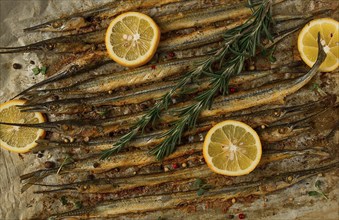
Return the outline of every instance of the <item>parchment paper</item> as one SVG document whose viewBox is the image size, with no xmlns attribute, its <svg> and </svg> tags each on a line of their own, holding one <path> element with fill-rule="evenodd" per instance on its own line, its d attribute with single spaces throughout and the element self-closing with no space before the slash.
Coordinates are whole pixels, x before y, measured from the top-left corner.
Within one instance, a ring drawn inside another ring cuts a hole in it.
<svg viewBox="0 0 339 220">
<path fill-rule="evenodd" d="M 306 183 L 298 184 L 290 188 L 268 196 L 264 199 L 259 199 L 246 208 L 247 213 L 251 213 L 246 219 L 259 219 L 252 217 L 257 216 L 261 219 L 338 219 L 338 172 L 332 172 L 322 176 L 318 176 L 308 179 Z M 22 31 L 22 29 L 78 10 L 83 10 L 104 3 L 109 2 L 109 0 L 0 0 L 0 40 L 1 46 L 16 46 L 23 45 L 47 38 L 51 36 L 50 34 L 35 33 L 27 34 Z M 39 206 L 39 196 L 33 193 L 29 190 L 24 193 L 20 193 L 20 182 L 19 177 L 26 168 L 40 161 L 35 155 L 24 155 L 21 157 L 17 154 L 11 153 L 0 148 L 0 219 L 27 219 L 37 210 L 41 210 L 41 206 Z M 33 53 L 25 53 L 27 54 L 7 55 L 0 56 L 0 103 L 4 102 L 22 90 L 39 81 L 42 80 L 43 76 L 35 77 L 30 70 L 36 65 L 40 65 L 37 56 Z M 326 181 L 327 187 L 333 189 L 328 192 L 329 200 L 311 198 L 306 194 L 307 186 L 313 184 L 318 178 Z M 225 219 L 225 216 L 217 215 L 213 216 L 213 212 L 206 212 L 201 215 L 201 219 Z M 15 70 L 11 67 L 13 63 L 20 63 L 24 67 L 20 70 Z M 231 207 L 234 212 L 245 206 L 236 205 Z M 35 61 L 35 65 L 30 65 L 30 60 Z M 291 198 L 291 201 L 286 201 L 286 198 Z M 142 219 L 149 219 L 149 216 Z"/>
</svg>

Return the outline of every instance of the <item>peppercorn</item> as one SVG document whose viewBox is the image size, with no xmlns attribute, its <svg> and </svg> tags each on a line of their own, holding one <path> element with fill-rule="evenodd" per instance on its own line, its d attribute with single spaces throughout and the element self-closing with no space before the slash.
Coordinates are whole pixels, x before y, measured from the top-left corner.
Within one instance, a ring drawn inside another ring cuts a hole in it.
<svg viewBox="0 0 339 220">
<path fill-rule="evenodd" d="M 96 168 L 100 166 L 100 164 L 96 162 L 94 164 L 93 162 L 93 167 Z"/>
<path fill-rule="evenodd" d="M 54 168 L 55 166 L 55 162 L 51 161 L 46 161 L 44 164 L 45 168 L 49 168 L 47 169 L 51 168 Z"/>
<path fill-rule="evenodd" d="M 229 89 L 230 94 L 231 93 L 235 93 L 237 91 L 236 88 L 232 87 Z"/>
<path fill-rule="evenodd" d="M 241 213 L 238 215 L 239 219 L 245 219 L 246 215 L 245 217 L 245 214 Z"/>
<path fill-rule="evenodd" d="M 175 55 L 175 53 L 173 52 L 169 52 L 168 55 L 169 57 L 173 58 Z"/>
<path fill-rule="evenodd" d="M 22 65 L 17 63 L 14 63 L 13 66 L 14 69 L 21 69 L 22 67 Z"/>
<path fill-rule="evenodd" d="M 173 170 L 174 169 L 175 169 L 179 168 L 178 164 L 174 163 L 172 165 Z"/>
</svg>

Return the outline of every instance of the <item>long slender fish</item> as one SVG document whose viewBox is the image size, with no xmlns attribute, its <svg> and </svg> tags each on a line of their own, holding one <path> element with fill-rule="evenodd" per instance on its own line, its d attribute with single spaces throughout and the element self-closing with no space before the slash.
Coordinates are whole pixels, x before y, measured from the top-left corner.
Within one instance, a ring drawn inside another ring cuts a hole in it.
<svg viewBox="0 0 339 220">
<path fill-rule="evenodd" d="M 93 120 L 90 119 L 86 120 L 63 120 L 52 122 L 48 122 L 37 124 L 24 124 L 21 126 L 32 127 L 39 127 L 48 130 L 61 133 L 66 132 L 71 135 L 71 134 L 79 136 L 93 136 L 95 131 L 98 135 L 108 133 L 115 130 L 119 129 L 120 130 L 126 128 L 140 118 L 145 112 L 141 112 L 136 114 L 135 113 L 124 116 L 118 117 L 114 117 L 109 119 Z M 271 77 L 263 77 L 272 71 L 264 71 L 253 75 L 242 75 L 235 77 L 233 83 L 239 83 L 246 84 L 246 87 L 251 87 L 250 84 L 253 83 L 253 85 L 259 85 L 264 82 L 270 82 Z M 161 119 L 162 123 L 167 123 L 172 122 L 176 120 L 176 116 L 171 113 L 167 113 Z M 170 112 L 176 111 L 175 109 L 181 108 L 181 106 L 191 103 L 189 102 L 180 103 L 170 108 Z M 287 74 L 283 77 L 288 77 L 292 74 Z M 277 77 L 279 78 L 282 76 L 278 73 Z M 273 75 L 273 79 L 277 78 Z M 123 110 L 126 107 L 122 107 Z M 262 82 L 257 81 L 261 80 Z"/>
<path fill-rule="evenodd" d="M 74 31 L 82 33 L 98 30 L 105 28 L 100 24 L 103 20 L 110 19 L 120 13 L 131 10 L 146 8 L 151 7 L 156 7 L 168 4 L 179 2 L 181 3 L 182 0 L 166 0 L 162 1 L 148 0 L 128 0 L 121 4 L 121 2 L 115 0 L 106 4 L 93 9 L 73 14 L 66 17 L 61 18 L 49 21 L 45 23 L 24 29 L 26 31 L 35 31 L 58 32 L 70 32 Z"/>
<path fill-rule="evenodd" d="M 93 54 L 85 55 L 79 58 L 72 63 L 61 69 L 57 75 L 45 80 L 40 83 L 25 90 L 16 96 L 16 97 L 24 94 L 33 89 L 52 82 L 68 79 L 70 77 L 95 67 L 101 66 L 101 65 L 111 61 L 105 56 L 105 52 L 100 52 L 100 51 Z M 194 45 L 195 46 L 206 43 L 210 41 L 208 37 L 204 36 L 204 34 L 196 34 L 200 37 L 190 40 Z M 274 39 L 274 43 L 267 45 L 270 47 L 275 44 L 279 42 L 287 36 L 293 33 L 300 28 L 296 27 L 285 31 L 286 33 Z M 182 43 L 179 38 L 178 46 Z M 174 43 L 178 38 L 173 38 Z M 30 102 L 34 102 L 34 99 L 29 101 Z M 172 48 L 175 49 L 175 43 Z M 226 27 L 221 27 L 228 29 L 227 25 Z M 208 48 L 210 44 L 207 44 Z M 184 56 L 183 58 L 187 57 Z M 83 81 L 85 80 L 80 80 Z"/>
<path fill-rule="evenodd" d="M 303 76 L 291 81 L 277 84 L 272 84 L 244 92 L 235 93 L 225 97 L 221 96 L 217 97 L 211 108 L 211 109 L 203 111 L 201 114 L 201 118 L 210 117 L 216 115 L 221 115 L 230 112 L 232 112 L 248 108 L 255 106 L 266 104 L 271 102 L 278 101 L 283 102 L 284 97 L 297 91 L 310 81 L 317 72 L 317 70 L 320 65 L 325 58 L 326 54 L 319 42 L 319 48 L 321 49 L 316 62 L 309 72 Z M 172 114 L 170 110 L 160 118 L 162 123 L 168 123 L 173 121 L 177 117 L 173 117 L 173 112 Z M 60 127 L 55 123 L 48 123 L 46 124 L 42 124 L 45 129 L 49 127 L 54 129 Z M 5 123 L 1 122 L 1 124 L 13 125 L 18 126 L 26 126 L 39 127 L 39 124 L 28 125 L 9 123 Z M 79 125 L 86 125 L 85 121 L 80 122 L 75 122 Z M 116 121 L 117 126 L 120 126 L 124 123 Z M 125 79 L 121 79 L 122 83 L 129 83 L 129 81 L 125 81 Z M 113 127 L 111 127 L 109 131 L 116 129 L 116 126 Z M 90 81 L 86 86 L 91 85 Z M 134 117 L 135 120 L 138 120 L 138 117 Z M 105 122 L 99 125 L 104 126 Z M 93 88 L 87 87 L 91 90 Z M 67 131 L 70 129 L 67 127 Z M 103 130 L 100 127 L 99 130 Z M 143 73 L 140 74 L 143 76 Z M 95 124 L 96 126 L 99 124 Z"/>
<path fill-rule="evenodd" d="M 87 158 L 79 159 L 74 158 L 75 162 L 72 162 L 65 166 L 63 166 L 62 173 L 67 173 L 77 171 L 91 171 L 96 173 L 100 173 L 119 167 L 137 166 L 154 163 L 156 160 L 149 157 L 145 151 L 141 151 L 137 151 L 129 152 L 125 152 L 115 156 L 112 160 L 100 162 L 100 165 L 95 165 L 97 162 L 92 158 L 97 154 L 92 154 L 93 156 Z M 166 159 L 171 159 L 183 156 L 187 154 L 191 154 L 195 152 L 201 152 L 201 139 L 199 138 L 196 143 L 191 143 L 185 144 L 179 147 L 179 153 L 175 156 Z M 29 174 L 22 176 L 22 179 L 27 179 L 43 175 L 43 176 L 52 174 L 56 168 L 49 170 L 39 170 Z M 138 143 L 139 143 L 142 148 L 157 140 L 143 140 L 141 137 Z M 319 146 L 324 144 L 324 138 L 314 139 L 313 137 L 313 144 Z M 297 141 L 292 144 L 292 151 L 298 148 L 299 144 L 303 145 L 305 143 L 300 143 Z M 289 134 L 281 134 L 282 137 L 289 137 L 297 135 L 292 132 L 287 133 Z M 329 156 L 328 154 L 319 152 L 315 154 Z M 286 143 L 291 145 L 291 142 L 287 141 L 279 145 L 286 145 Z M 327 135 L 326 138 L 332 141 L 332 136 Z M 310 150 L 309 153 L 310 153 L 314 150 L 308 149 L 305 150 Z M 268 148 L 276 150 L 278 148 Z M 128 158 L 134 158 L 132 161 Z M 324 114 L 323 118 L 327 116 Z M 87 154 L 91 154 L 88 151 Z"/>
<path fill-rule="evenodd" d="M 254 128 L 261 126 L 269 125 L 271 126 L 284 120 L 285 124 L 263 129 L 259 133 L 263 141 L 272 142 L 290 137 L 298 134 L 300 130 L 296 128 L 299 123 L 301 123 L 303 118 L 308 118 L 320 114 L 319 119 L 323 114 L 321 110 L 325 107 L 333 106 L 333 96 L 328 96 L 321 100 L 297 106 L 285 107 L 280 106 L 263 110 L 252 111 L 244 111 L 240 113 L 228 114 L 210 118 L 200 121 L 194 131 L 184 133 L 182 140 L 184 142 L 192 142 L 199 141 L 202 134 L 211 128 L 214 124 L 226 119 L 230 119 L 242 121 Z M 71 149 L 78 148 L 86 152 L 96 152 L 109 149 L 120 138 L 119 137 L 107 138 L 92 138 L 88 141 L 80 141 L 72 143 L 59 142 L 47 140 L 38 140 L 38 146 L 33 150 L 36 151 L 57 148 Z M 148 148 L 157 144 L 163 140 L 157 137 L 166 130 L 158 130 L 158 131 L 141 135 L 130 143 L 127 147 L 138 148 Z M 273 133 L 275 134 L 274 138 L 268 134 Z"/>
<path fill-rule="evenodd" d="M 52 51 L 56 53 L 77 53 L 96 50 L 97 48 L 105 50 L 104 42 L 106 30 L 76 35 L 71 35 L 48 39 L 43 41 L 24 46 L 16 47 L 0 47 L 0 54 L 34 51 L 39 50 L 48 51 Z M 188 28 L 195 26 L 191 24 L 199 23 L 199 25 L 206 24 L 217 21 L 221 21 L 232 18 L 239 20 L 239 16 L 244 21 L 251 13 L 250 9 L 242 7 L 233 9 L 234 6 L 226 5 L 219 5 L 221 6 L 204 9 L 200 12 L 207 15 L 204 17 L 200 17 L 199 22 L 196 21 L 196 10 L 180 13 L 181 17 L 178 25 L 173 25 L 166 27 L 171 24 L 172 16 L 167 16 L 159 20 L 158 25 L 163 33 L 163 30 L 170 31 L 181 29 L 184 27 Z M 170 42 L 174 44 L 178 41 Z M 214 15 L 215 11 L 218 14 Z M 233 13 L 226 13 L 229 11 Z M 244 16 L 245 13 L 248 16 Z"/>
<path fill-rule="evenodd" d="M 335 162 L 332 164 L 307 170 L 303 170 L 267 177 L 251 184 L 236 186 L 228 186 L 209 190 L 204 196 L 200 197 L 197 196 L 195 191 L 191 192 L 182 192 L 170 194 L 151 196 L 146 196 L 138 198 L 134 198 L 115 201 L 109 201 L 98 204 L 92 207 L 86 207 L 64 213 L 52 215 L 56 217 L 77 216 L 85 215 L 92 218 L 99 217 L 112 217 L 138 212 L 138 213 L 147 212 L 158 210 L 178 208 L 180 204 L 189 204 L 200 203 L 203 201 L 216 200 L 218 199 L 224 201 L 237 197 L 242 197 L 250 195 L 260 195 L 265 194 L 286 188 L 314 175 L 323 172 L 327 172 L 331 170 L 339 168 L 339 162 Z M 290 181 L 284 180 L 290 176 Z M 276 183 L 274 187 L 272 186 L 272 182 Z M 265 187 L 269 185 L 271 187 Z"/>
<path fill-rule="evenodd" d="M 38 191 L 35 193 L 59 192 L 62 191 L 77 191 L 81 193 L 116 193 L 120 191 L 131 190 L 135 189 L 137 187 L 148 186 L 155 187 L 160 184 L 171 182 L 174 180 L 181 181 L 189 179 L 204 178 L 215 178 L 220 176 L 214 173 L 206 166 L 198 166 L 188 169 L 176 169 L 169 172 L 163 172 L 145 175 L 140 175 L 132 177 L 112 178 L 105 178 L 76 182 L 72 182 L 64 184 L 34 184 L 47 187 L 58 187 L 58 189 Z M 322 154 L 322 152 L 305 150 L 299 151 L 292 151 L 276 152 L 272 153 L 267 151 L 263 156 L 262 162 L 260 163 L 259 168 L 264 169 L 261 173 L 256 173 L 255 177 L 257 180 L 261 178 L 273 175 L 274 171 L 267 169 L 265 171 L 265 166 L 270 163 L 302 156 L 308 154 Z M 240 182 L 245 182 L 249 179 L 254 180 L 254 177 L 242 177 L 244 178 L 238 177 L 239 181 L 233 181 L 233 183 L 228 185 L 236 184 Z M 292 171 L 292 169 L 288 169 L 288 171 Z M 284 170 L 280 171 L 284 173 Z"/>
<path fill-rule="evenodd" d="M 155 100 L 161 97 L 173 87 L 177 83 L 172 80 L 170 81 L 164 81 L 153 83 L 150 85 L 143 86 L 136 88 L 131 91 L 123 91 L 112 94 L 100 94 L 96 96 L 85 98 L 79 98 L 65 99 L 46 102 L 45 103 L 41 102 L 36 104 L 29 104 L 20 106 L 20 109 L 24 111 L 39 111 L 49 113 L 71 113 L 86 112 L 86 109 L 91 109 L 92 106 L 100 106 L 104 105 L 115 106 L 120 106 L 130 104 L 136 104 L 151 100 Z M 292 67 L 281 67 L 270 70 L 245 72 L 242 74 L 231 79 L 230 84 L 232 86 L 248 86 L 247 82 L 260 79 L 263 77 L 270 75 L 270 77 L 262 81 L 269 81 L 271 77 L 282 79 L 288 75 L 281 72 L 281 69 L 288 71 L 288 70 L 293 71 Z M 209 86 L 209 80 L 203 79 L 195 82 L 188 86 L 185 90 L 189 95 L 205 89 Z M 260 85 L 259 81 L 256 85 Z M 299 73 L 295 73 L 296 76 Z"/>
</svg>

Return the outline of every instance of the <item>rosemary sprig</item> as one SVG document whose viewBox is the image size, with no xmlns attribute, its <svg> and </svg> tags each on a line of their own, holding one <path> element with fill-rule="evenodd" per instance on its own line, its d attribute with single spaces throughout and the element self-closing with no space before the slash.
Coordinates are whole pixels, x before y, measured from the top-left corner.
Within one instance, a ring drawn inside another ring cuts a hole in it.
<svg viewBox="0 0 339 220">
<path fill-rule="evenodd" d="M 242 25 L 233 29 L 228 30 L 224 35 L 224 44 L 221 48 L 214 52 L 205 60 L 196 64 L 192 71 L 187 72 L 181 80 L 152 107 L 131 129 L 128 133 L 124 135 L 115 143 L 111 149 L 103 151 L 100 159 L 104 159 L 119 151 L 127 144 L 141 131 L 148 125 L 160 117 L 160 112 L 167 109 L 172 100 L 173 95 L 180 89 L 193 80 L 204 74 L 212 78 L 211 89 L 202 93 L 195 98 L 196 103 L 181 110 L 180 113 L 181 118 L 174 127 L 164 134 L 162 137 L 167 137 L 163 143 L 150 152 L 154 154 L 160 159 L 168 155 L 174 151 L 176 143 L 180 142 L 181 134 L 185 130 L 186 126 L 190 127 L 194 126 L 197 119 L 201 111 L 205 109 L 211 105 L 214 96 L 219 90 L 226 94 L 228 90 L 228 85 L 229 79 L 233 72 L 238 73 L 242 70 L 244 61 L 246 57 L 253 56 L 258 46 L 261 46 L 261 34 L 271 40 L 272 38 L 268 30 L 271 22 L 270 8 L 271 4 L 271 0 L 264 0 L 257 10 L 254 11 L 255 6 L 249 0 L 249 7 L 253 9 L 253 13 L 250 19 Z M 216 73 L 212 70 L 215 63 L 219 63 L 219 68 L 223 67 L 223 71 Z M 234 57 L 228 57 L 229 53 L 237 55 Z M 227 57 L 228 61 L 224 63 Z"/>
<path fill-rule="evenodd" d="M 257 48 L 263 48 L 260 38 L 265 37 L 272 40 L 272 37 L 268 30 L 269 25 L 271 24 L 270 1 L 266 1 L 253 12 L 252 18 L 242 25 L 225 33 L 224 38 L 226 43 L 225 44 L 223 52 L 223 59 L 219 59 L 219 64 L 222 68 L 218 71 L 214 71 L 210 67 L 208 72 L 203 73 L 211 78 L 211 85 L 208 90 L 202 92 L 194 98 L 195 103 L 189 106 L 182 108 L 179 113 L 180 118 L 175 122 L 173 124 L 172 128 L 162 135 L 161 138 L 165 137 L 164 141 L 149 152 L 155 155 L 159 160 L 173 153 L 177 144 L 180 143 L 181 135 L 185 129 L 194 127 L 199 116 L 202 111 L 210 107 L 216 94 L 220 92 L 224 94 L 228 94 L 228 86 L 230 78 L 234 75 L 238 74 L 242 71 L 245 60 L 250 57 L 253 57 L 256 53 Z"/>
</svg>

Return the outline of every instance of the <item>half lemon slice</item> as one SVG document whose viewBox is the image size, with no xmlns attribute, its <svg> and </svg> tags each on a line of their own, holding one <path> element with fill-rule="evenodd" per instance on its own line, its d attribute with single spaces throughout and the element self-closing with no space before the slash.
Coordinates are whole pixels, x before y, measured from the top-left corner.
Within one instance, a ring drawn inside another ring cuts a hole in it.
<svg viewBox="0 0 339 220">
<path fill-rule="evenodd" d="M 251 127 L 241 122 L 232 120 L 228 120 L 217 124 L 214 127 L 210 129 L 205 138 L 203 148 L 203 155 L 206 162 L 210 169 L 217 173 L 230 176 L 238 176 L 250 173 L 258 164 L 261 158 L 262 152 L 261 142 L 256 132 Z"/>
<path fill-rule="evenodd" d="M 127 12 L 116 17 L 110 24 L 106 32 L 105 42 L 107 51 L 112 59 L 116 62 L 124 66 L 129 67 L 136 67 L 141 66 L 147 63 L 152 58 L 155 53 L 159 43 L 160 39 L 160 31 L 158 27 L 154 21 L 148 16 L 144 14 L 136 12 Z"/>
<path fill-rule="evenodd" d="M 327 57 L 320 67 L 319 70 L 326 72 L 332 71 L 338 68 L 339 62 L 339 22 L 333 19 L 329 18 L 322 18 L 313 20 L 306 24 L 299 34 L 298 39 L 298 48 L 300 55 L 302 59 L 308 66 L 312 67 L 316 60 L 318 52 L 317 37 L 319 32 L 321 37 L 321 42 L 324 47 L 324 51 L 327 53 Z"/>
<path fill-rule="evenodd" d="M 27 152 L 33 148 L 37 145 L 36 140 L 44 137 L 45 131 L 41 129 L 25 127 L 5 125 L 0 125 L 0 146 L 10 151 L 19 153 L 23 153 Z M 0 122 L 15 123 L 21 123 L 32 124 L 36 123 L 45 122 L 45 118 L 41 113 L 35 112 L 22 112 L 15 106 L 19 105 L 23 105 L 25 102 L 25 100 L 12 100 L 7 102 L 0 105 Z"/>
</svg>

